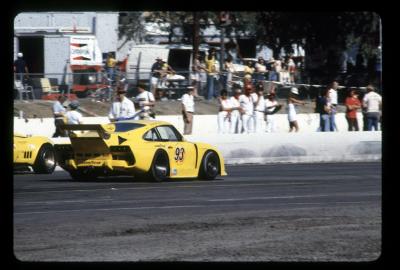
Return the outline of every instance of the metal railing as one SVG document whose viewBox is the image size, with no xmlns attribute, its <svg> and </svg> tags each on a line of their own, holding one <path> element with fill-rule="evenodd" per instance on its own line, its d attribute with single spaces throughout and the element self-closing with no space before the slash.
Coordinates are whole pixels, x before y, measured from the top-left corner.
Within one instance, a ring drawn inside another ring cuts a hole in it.
<svg viewBox="0 0 400 270">
<path fill-rule="evenodd" d="M 22 80 L 24 87 L 31 87 L 35 93 L 36 98 L 40 98 L 40 78 L 49 78 L 51 85 L 58 87 L 60 93 L 69 94 L 74 93 L 81 97 L 86 95 L 78 95 L 82 92 L 88 90 L 93 92 L 98 89 L 108 87 L 115 88 L 120 80 L 125 77 L 124 86 L 134 92 L 139 82 L 144 83 L 149 91 L 164 91 L 169 99 L 182 94 L 195 80 L 199 96 L 206 96 L 207 92 L 207 74 L 205 71 L 195 72 L 184 70 L 178 70 L 174 73 L 165 74 L 164 76 L 158 76 L 157 81 L 149 69 L 144 72 L 133 71 L 128 73 L 116 70 L 112 78 L 114 83 L 110 84 L 110 82 L 106 79 L 111 77 L 106 71 L 96 72 L 35 73 L 14 74 L 14 80 Z M 285 71 L 278 73 L 267 71 L 269 72 L 259 73 L 255 72 L 251 74 L 251 80 L 253 84 L 257 84 L 261 82 L 265 91 L 267 92 L 274 88 L 279 98 L 279 92 L 286 93 L 288 88 L 293 87 L 301 88 L 300 91 L 304 98 L 312 99 L 316 94 L 319 89 L 327 86 L 320 83 L 313 83 L 309 74 L 302 72 L 298 72 L 291 74 Z M 246 74 L 243 71 L 231 73 L 224 71 L 215 73 L 216 93 L 223 89 L 227 90 L 230 96 L 232 93 L 232 88 L 235 84 L 241 85 Z M 339 85 L 339 96 L 345 96 L 345 90 L 352 88 L 364 92 L 366 84 L 362 85 L 358 84 L 356 85 Z"/>
</svg>

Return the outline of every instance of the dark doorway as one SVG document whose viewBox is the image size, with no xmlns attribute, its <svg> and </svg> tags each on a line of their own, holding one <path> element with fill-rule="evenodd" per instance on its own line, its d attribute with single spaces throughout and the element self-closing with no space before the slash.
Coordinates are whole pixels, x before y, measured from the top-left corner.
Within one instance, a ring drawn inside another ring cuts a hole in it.
<svg viewBox="0 0 400 270">
<path fill-rule="evenodd" d="M 186 72 L 189 71 L 190 63 L 191 50 L 177 49 L 170 49 L 168 59 L 168 63 L 176 72 L 182 71 Z"/>
<path fill-rule="evenodd" d="M 44 37 L 19 37 L 19 52 L 23 52 L 23 57 L 28 67 L 29 73 L 44 73 Z"/>
<path fill-rule="evenodd" d="M 256 56 L 256 40 L 254 39 L 238 39 L 237 41 L 240 51 L 242 58 L 255 58 Z"/>
</svg>

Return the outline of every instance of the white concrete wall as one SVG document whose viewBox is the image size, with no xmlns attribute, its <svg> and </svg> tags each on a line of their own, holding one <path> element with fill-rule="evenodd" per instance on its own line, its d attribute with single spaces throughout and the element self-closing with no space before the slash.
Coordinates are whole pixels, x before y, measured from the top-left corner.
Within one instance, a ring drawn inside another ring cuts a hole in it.
<svg viewBox="0 0 400 270">
<path fill-rule="evenodd" d="M 14 131 L 30 134 L 38 135 L 51 136 L 54 132 L 54 121 L 52 118 L 34 119 L 29 119 L 26 124 L 24 119 L 19 119 L 15 116 L 14 121 Z M 195 115 L 193 125 L 193 134 L 217 134 L 217 115 Z M 311 114 L 298 114 L 298 121 L 300 129 L 298 133 L 314 133 L 319 127 L 319 114 L 309 113 Z M 172 124 L 181 132 L 183 132 L 183 120 L 182 115 L 163 115 L 155 117 L 159 120 L 170 122 Z M 277 114 L 278 129 L 278 133 L 287 133 L 289 129 L 288 122 L 286 114 Z M 338 113 L 336 116 L 336 122 L 339 132 L 347 132 L 347 124 L 344 113 Z M 83 119 L 84 123 L 108 123 L 108 117 L 84 117 Z M 359 123 L 361 129 L 362 127 L 362 116 L 360 112 L 357 116 Z M 265 131 L 265 121 L 263 129 Z"/>
</svg>

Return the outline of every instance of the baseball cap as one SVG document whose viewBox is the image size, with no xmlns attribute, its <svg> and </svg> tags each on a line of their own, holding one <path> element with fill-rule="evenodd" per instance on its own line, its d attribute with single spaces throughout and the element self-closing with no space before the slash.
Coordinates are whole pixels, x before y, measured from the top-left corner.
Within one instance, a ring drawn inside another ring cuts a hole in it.
<svg viewBox="0 0 400 270">
<path fill-rule="evenodd" d="M 292 93 L 298 95 L 299 93 L 298 89 L 294 87 L 292 87 L 290 91 Z"/>
</svg>

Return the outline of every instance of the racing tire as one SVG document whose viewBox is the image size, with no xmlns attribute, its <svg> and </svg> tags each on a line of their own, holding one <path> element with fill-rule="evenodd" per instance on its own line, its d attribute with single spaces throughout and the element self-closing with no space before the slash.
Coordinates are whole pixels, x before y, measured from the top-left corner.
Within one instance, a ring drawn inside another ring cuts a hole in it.
<svg viewBox="0 0 400 270">
<path fill-rule="evenodd" d="M 209 151 L 204 154 L 200 167 L 199 176 L 200 179 L 210 180 L 214 180 L 217 176 L 219 174 L 220 168 L 220 161 L 218 155 L 213 151 Z"/>
<path fill-rule="evenodd" d="M 170 172 L 170 168 L 168 155 L 163 151 L 157 151 L 154 157 L 152 162 L 151 167 L 148 173 L 148 178 L 153 181 L 156 182 L 161 182 L 167 180 Z"/>
<path fill-rule="evenodd" d="M 47 143 L 41 146 L 38 153 L 33 166 L 32 165 L 33 171 L 37 174 L 50 174 L 54 172 L 56 166 L 55 153 L 54 147 L 51 144 Z"/>
<path fill-rule="evenodd" d="M 70 175 L 73 181 L 82 181 L 95 180 L 97 177 L 97 175 L 91 174 L 87 172 L 83 171 L 69 171 Z"/>
</svg>

